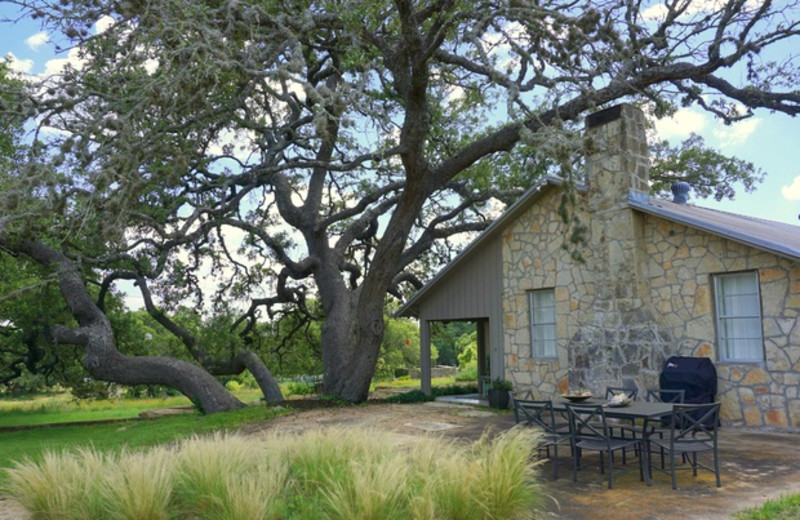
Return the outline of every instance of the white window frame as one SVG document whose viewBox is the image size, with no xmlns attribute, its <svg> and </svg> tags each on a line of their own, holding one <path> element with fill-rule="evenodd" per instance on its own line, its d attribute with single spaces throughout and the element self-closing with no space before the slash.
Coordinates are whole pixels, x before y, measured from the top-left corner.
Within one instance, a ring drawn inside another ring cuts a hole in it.
<svg viewBox="0 0 800 520">
<path fill-rule="evenodd" d="M 533 358 L 543 358 L 548 359 L 557 358 L 557 346 L 556 309 L 554 289 L 549 289 L 528 290 L 528 299 L 530 328 L 531 354 Z M 539 295 L 549 295 L 550 304 L 542 306 Z"/>
<path fill-rule="evenodd" d="M 757 270 L 744 272 L 717 274 L 712 276 L 714 291 L 715 319 L 719 360 L 726 362 L 764 362 L 763 327 L 759 279 Z M 740 287 L 738 291 L 732 286 L 737 280 L 751 282 L 749 287 Z"/>
</svg>

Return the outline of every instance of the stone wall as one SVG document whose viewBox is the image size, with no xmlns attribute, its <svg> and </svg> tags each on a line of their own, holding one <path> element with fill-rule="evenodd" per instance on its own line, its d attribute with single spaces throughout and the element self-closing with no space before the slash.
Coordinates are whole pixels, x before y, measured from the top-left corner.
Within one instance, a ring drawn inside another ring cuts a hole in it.
<svg viewBox="0 0 800 520">
<path fill-rule="evenodd" d="M 549 398 L 572 388 L 585 387 L 602 396 L 606 386 L 636 386 L 641 390 L 658 387 L 658 377 L 668 356 L 674 355 L 711 357 L 718 371 L 719 398 L 725 424 L 800 429 L 800 265 L 789 260 L 632 210 L 627 202 L 629 190 L 641 189 L 646 181 L 646 146 L 641 113 L 626 106 L 587 131 L 595 151 L 588 160 L 588 190 L 580 196 L 576 215 L 588 226 L 587 243 L 581 250 L 585 262 L 577 262 L 563 246 L 568 232 L 559 215 L 560 189 L 550 189 L 505 231 L 503 246 L 503 301 L 505 370 L 516 389 L 533 389 L 540 398 Z M 758 269 L 762 304 L 765 357 L 764 363 L 721 363 L 716 350 L 712 274 Z M 542 360 L 532 357 L 527 290 L 550 288 L 555 289 L 558 357 Z"/>
<path fill-rule="evenodd" d="M 584 278 L 581 268 L 574 265 L 568 252 L 562 246 L 566 229 L 557 211 L 560 204 L 560 192 L 553 190 L 544 196 L 505 231 L 503 243 L 503 287 L 504 345 L 506 377 L 513 382 L 515 389 L 534 389 L 542 398 L 567 391 L 569 365 L 566 342 L 561 339 L 573 335 L 579 325 L 574 313 L 585 304 L 586 296 L 594 292 L 593 284 Z M 558 347 L 558 357 L 553 359 L 537 359 L 532 357 L 529 322 L 527 291 L 541 288 L 555 288 Z"/>
<path fill-rule="evenodd" d="M 718 398 L 722 403 L 722 420 L 731 425 L 762 426 L 800 428 L 800 266 L 786 259 L 676 224 L 648 216 L 645 221 L 643 241 L 647 244 L 649 284 L 654 308 L 668 328 L 680 355 L 709 357 L 714 361 L 718 374 Z M 765 355 L 764 363 L 738 363 L 720 362 L 716 346 L 712 274 L 757 270 L 759 275 Z"/>
<path fill-rule="evenodd" d="M 539 397 L 548 398 L 581 385 L 601 395 L 607 385 L 635 385 L 641 390 L 658 387 L 658 376 L 667 357 L 674 355 L 710 357 L 718 372 L 718 398 L 722 403 L 723 423 L 738 426 L 763 426 L 800 429 L 800 266 L 788 260 L 699 231 L 650 216 L 638 215 L 643 247 L 647 257 L 642 280 L 649 293 L 638 298 L 598 299 L 591 247 L 583 251 L 587 263 L 576 263 L 562 247 L 564 229 L 558 214 L 559 192 L 547 195 L 507 229 L 503 247 L 504 271 L 505 373 L 517 389 L 534 389 Z M 758 269 L 762 304 L 765 359 L 763 363 L 720 363 L 716 347 L 712 278 L 714 274 Z M 558 336 L 558 357 L 553 359 L 532 358 L 527 290 L 555 287 Z"/>
</svg>

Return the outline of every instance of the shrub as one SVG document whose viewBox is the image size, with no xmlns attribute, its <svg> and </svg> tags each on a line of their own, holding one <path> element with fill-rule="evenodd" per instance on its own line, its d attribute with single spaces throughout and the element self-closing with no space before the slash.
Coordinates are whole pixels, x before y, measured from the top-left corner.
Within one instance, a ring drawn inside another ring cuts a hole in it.
<svg viewBox="0 0 800 520">
<path fill-rule="evenodd" d="M 459 382 L 468 381 L 477 381 L 478 377 L 478 371 L 477 366 L 473 366 L 460 371 L 455 375 L 454 379 Z"/>
<path fill-rule="evenodd" d="M 431 395 L 427 395 L 418 389 L 412 390 L 407 392 L 395 394 L 387 398 L 386 401 L 394 403 L 416 403 L 432 401 L 437 397 L 441 396 L 456 395 L 461 395 L 477 393 L 477 387 L 472 385 L 449 385 L 443 386 L 432 387 Z"/>
<path fill-rule="evenodd" d="M 313 382 L 297 381 L 292 381 L 294 382 L 289 382 L 287 386 L 290 394 L 293 395 L 310 395 L 316 393 L 315 385 Z"/>
<path fill-rule="evenodd" d="M 123 453 L 119 456 L 107 459 L 105 470 L 105 479 L 102 488 L 103 505 L 108 518 L 116 520 L 168 520 L 169 503 L 172 495 L 172 485 L 173 453 L 162 448 L 145 452 Z"/>
<path fill-rule="evenodd" d="M 427 395 L 421 390 L 417 389 L 406 392 L 395 394 L 387 398 L 386 401 L 393 403 L 417 403 L 431 401 L 435 399 L 436 395 Z"/>
<path fill-rule="evenodd" d="M 103 508 L 99 501 L 101 494 L 100 485 L 102 481 L 97 475 L 102 475 L 105 462 L 104 456 L 92 450 L 81 449 L 74 452 L 60 454 L 50 451 L 44 453 L 41 462 L 36 463 L 30 460 L 15 463 L 14 467 L 7 470 L 6 492 L 16 498 L 25 509 L 36 514 L 36 518 L 43 520 L 80 520 L 88 518 L 101 518 Z"/>
<path fill-rule="evenodd" d="M 229 380 L 225 385 L 226 389 L 232 392 L 238 391 L 242 388 L 242 384 L 235 380 Z"/>
</svg>

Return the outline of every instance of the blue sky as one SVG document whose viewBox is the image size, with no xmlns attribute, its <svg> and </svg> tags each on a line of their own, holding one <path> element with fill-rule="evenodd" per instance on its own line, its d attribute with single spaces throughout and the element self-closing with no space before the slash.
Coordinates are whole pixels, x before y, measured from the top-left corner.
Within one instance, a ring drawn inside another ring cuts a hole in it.
<svg viewBox="0 0 800 520">
<path fill-rule="evenodd" d="M 675 143 L 693 132 L 703 136 L 707 144 L 727 153 L 751 162 L 766 173 L 764 180 L 752 194 L 739 193 L 735 201 L 689 200 L 694 204 L 796 225 L 800 225 L 800 119 L 757 110 L 753 118 L 728 126 L 715 121 L 712 116 L 699 110 L 682 110 L 671 120 L 658 122 L 656 126 L 659 136 Z M 75 52 L 54 54 L 50 35 L 42 32 L 38 22 L 26 19 L 15 23 L 0 22 L 0 56 L 12 55 L 14 67 L 21 72 L 35 75 L 57 71 L 66 60 L 76 60 Z M 13 6 L 0 0 L 0 18 L 15 17 Z"/>
</svg>

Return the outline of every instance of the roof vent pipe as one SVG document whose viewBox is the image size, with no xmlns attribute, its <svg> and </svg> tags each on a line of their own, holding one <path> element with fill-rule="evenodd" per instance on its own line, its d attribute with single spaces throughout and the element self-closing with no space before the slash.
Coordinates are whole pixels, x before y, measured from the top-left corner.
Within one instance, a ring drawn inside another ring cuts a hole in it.
<svg viewBox="0 0 800 520">
<path fill-rule="evenodd" d="M 673 196 L 673 202 L 680 204 L 685 204 L 688 200 L 688 195 L 691 190 L 691 186 L 688 182 L 677 182 L 671 185 L 671 189 Z"/>
</svg>

